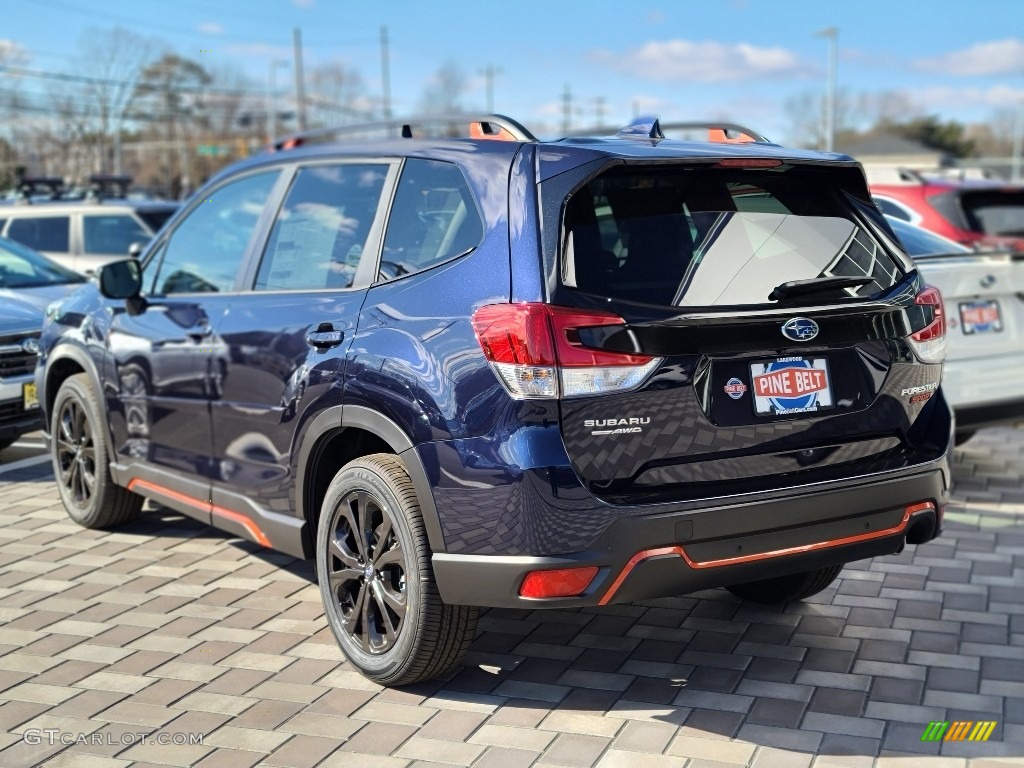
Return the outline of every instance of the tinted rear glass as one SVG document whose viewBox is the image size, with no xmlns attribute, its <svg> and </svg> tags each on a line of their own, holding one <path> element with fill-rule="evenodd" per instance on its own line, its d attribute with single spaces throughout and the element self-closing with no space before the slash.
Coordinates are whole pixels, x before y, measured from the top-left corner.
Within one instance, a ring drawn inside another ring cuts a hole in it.
<svg viewBox="0 0 1024 768">
<path fill-rule="evenodd" d="M 562 282 L 587 292 L 618 299 L 670 306 L 748 305 L 766 303 L 774 287 L 784 282 L 831 276 L 870 277 L 864 286 L 844 289 L 837 296 L 871 297 L 887 291 L 905 274 L 899 259 L 888 253 L 854 214 L 851 205 L 826 174 L 801 174 L 798 169 L 761 171 L 714 169 L 631 169 L 617 169 L 594 179 L 570 198 L 566 208 Z"/>
<path fill-rule="evenodd" d="M 1024 191 L 1008 191 L 972 192 L 963 194 L 962 203 L 964 210 L 972 229 L 989 235 L 1018 236 L 1024 235 Z"/>
</svg>

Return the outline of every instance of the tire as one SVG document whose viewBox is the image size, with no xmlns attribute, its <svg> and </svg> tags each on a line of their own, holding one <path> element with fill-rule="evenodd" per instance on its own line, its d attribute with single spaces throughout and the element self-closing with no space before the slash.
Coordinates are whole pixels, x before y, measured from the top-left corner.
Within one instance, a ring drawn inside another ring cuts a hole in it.
<svg viewBox="0 0 1024 768">
<path fill-rule="evenodd" d="M 730 592 L 744 600 L 765 604 L 791 602 L 800 600 L 823 591 L 835 580 L 843 568 L 842 564 L 825 567 L 817 570 L 729 586 L 727 588 Z"/>
<path fill-rule="evenodd" d="M 59 494 L 71 519 L 83 527 L 94 529 L 113 527 L 138 517 L 144 499 L 115 484 L 110 474 L 108 457 L 108 439 L 103 411 L 86 374 L 77 374 L 64 381 L 56 396 L 51 414 L 51 457 Z"/>
<path fill-rule="evenodd" d="M 336 474 L 326 493 L 318 524 L 315 560 L 319 583 L 328 622 L 345 656 L 366 678 L 385 686 L 405 685 L 438 677 L 458 663 L 468 649 L 476 629 L 477 607 L 446 605 L 439 596 L 432 572 L 431 554 L 416 493 L 400 460 L 394 455 L 376 454 L 351 461 Z"/>
</svg>

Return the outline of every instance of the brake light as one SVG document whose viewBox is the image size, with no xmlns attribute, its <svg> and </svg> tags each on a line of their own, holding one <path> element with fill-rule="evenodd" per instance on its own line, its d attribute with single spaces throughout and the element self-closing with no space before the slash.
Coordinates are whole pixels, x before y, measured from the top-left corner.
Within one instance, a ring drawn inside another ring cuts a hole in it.
<svg viewBox="0 0 1024 768">
<path fill-rule="evenodd" d="M 660 358 L 587 347 L 580 340 L 579 329 L 625 325 L 625 320 L 608 312 L 552 306 L 541 303 L 485 305 L 475 312 L 472 319 L 473 328 L 486 358 L 512 396 L 518 399 L 535 398 L 576 397 L 631 389 L 640 384 L 660 364 Z"/>
<path fill-rule="evenodd" d="M 729 158 L 720 160 L 714 167 L 727 168 L 765 168 L 778 167 L 782 165 L 782 161 L 777 159 L 763 158 Z"/>
<path fill-rule="evenodd" d="M 915 298 L 915 305 L 932 308 L 931 315 L 924 326 L 910 335 L 909 340 L 919 360 L 925 363 L 939 363 L 944 360 L 946 349 L 946 332 L 944 304 L 939 290 L 932 286 L 926 286 Z"/>
</svg>

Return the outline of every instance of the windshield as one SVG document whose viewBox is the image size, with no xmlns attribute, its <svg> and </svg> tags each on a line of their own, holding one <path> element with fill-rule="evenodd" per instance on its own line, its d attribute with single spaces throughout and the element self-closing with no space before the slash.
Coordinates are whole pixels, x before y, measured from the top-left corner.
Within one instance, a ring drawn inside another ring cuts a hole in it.
<svg viewBox="0 0 1024 768">
<path fill-rule="evenodd" d="M 953 241 L 891 216 L 886 216 L 888 222 L 901 241 L 907 253 L 912 257 L 942 254 L 956 254 L 970 251 L 971 250 Z"/>
<path fill-rule="evenodd" d="M 60 284 L 84 282 L 85 278 L 57 264 L 40 254 L 11 240 L 0 238 L 0 288 L 8 289 L 29 288 Z"/>
<path fill-rule="evenodd" d="M 654 304 L 683 307 L 766 304 L 774 288 L 785 282 L 828 277 L 866 277 L 863 285 L 833 289 L 834 297 L 872 297 L 888 291 L 903 277 L 903 268 L 859 221 L 846 198 L 827 186 L 828 179 L 778 171 L 684 170 L 656 173 L 631 169 L 610 172 L 593 180 L 571 198 L 566 207 L 563 282 L 568 286 L 607 297 Z"/>
<path fill-rule="evenodd" d="M 1024 189 L 1020 190 L 1006 190 L 976 191 L 963 194 L 962 203 L 966 215 L 974 230 L 997 236 L 1024 236 Z"/>
</svg>

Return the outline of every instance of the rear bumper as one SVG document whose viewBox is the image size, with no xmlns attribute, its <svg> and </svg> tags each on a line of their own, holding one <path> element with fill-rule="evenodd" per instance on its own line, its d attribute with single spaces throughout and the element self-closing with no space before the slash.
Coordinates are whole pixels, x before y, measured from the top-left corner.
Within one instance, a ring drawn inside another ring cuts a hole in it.
<svg viewBox="0 0 1024 768">
<path fill-rule="evenodd" d="M 947 360 L 943 367 L 942 382 L 942 391 L 955 413 L 957 432 L 973 431 L 983 427 L 1010 423 L 1024 419 L 1024 356 L 1013 354 L 966 360 Z"/>
<path fill-rule="evenodd" d="M 433 571 L 442 597 L 447 603 L 528 609 L 588 606 L 650 599 L 768 578 L 900 551 L 906 543 L 922 543 L 940 534 L 942 509 L 948 500 L 950 479 L 948 456 L 899 476 L 882 476 L 838 489 L 832 483 L 818 491 L 809 486 L 793 497 L 728 504 L 693 511 L 623 518 L 612 525 L 588 550 L 569 555 L 541 557 L 488 555 L 434 554 Z M 519 588 L 528 573 L 538 570 L 572 568 L 595 566 L 599 571 L 583 594 L 575 597 L 534 599 L 519 597 Z"/>
<path fill-rule="evenodd" d="M 964 406 L 955 408 L 956 433 L 972 432 L 985 427 L 1004 425 L 1011 425 L 1017 422 L 1024 421 L 1024 396 L 1023 398 L 973 406 Z"/>
</svg>

